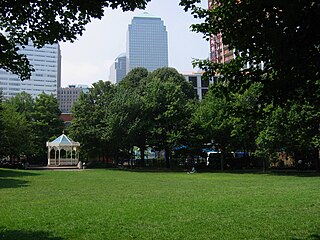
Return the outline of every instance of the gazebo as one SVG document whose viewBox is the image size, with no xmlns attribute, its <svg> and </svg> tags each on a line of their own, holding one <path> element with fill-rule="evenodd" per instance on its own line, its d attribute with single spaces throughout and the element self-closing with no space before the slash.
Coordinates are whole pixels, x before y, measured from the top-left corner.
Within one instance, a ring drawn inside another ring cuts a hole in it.
<svg viewBox="0 0 320 240">
<path fill-rule="evenodd" d="M 51 142 L 47 142 L 48 152 L 48 166 L 75 166 L 78 164 L 79 160 L 79 152 L 80 144 L 79 142 L 75 142 L 63 133 L 63 134 Z"/>
</svg>

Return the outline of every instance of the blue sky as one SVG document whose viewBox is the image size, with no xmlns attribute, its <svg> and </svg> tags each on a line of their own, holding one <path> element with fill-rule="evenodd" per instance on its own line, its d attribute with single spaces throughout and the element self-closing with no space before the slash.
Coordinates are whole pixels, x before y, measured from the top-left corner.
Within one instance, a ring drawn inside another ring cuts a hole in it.
<svg viewBox="0 0 320 240">
<path fill-rule="evenodd" d="M 127 29 L 133 17 L 146 11 L 153 15 L 160 16 L 166 26 L 168 34 L 169 54 L 169 66 L 175 68 L 180 72 L 188 73 L 193 71 L 191 62 L 193 58 L 197 58 L 204 59 L 209 57 L 209 43 L 203 39 L 201 34 L 190 31 L 190 24 L 197 22 L 189 12 L 184 12 L 182 7 L 178 5 L 180 0 L 151 0 L 146 9 L 147 10 L 137 10 L 134 12 L 124 12 L 117 10 L 106 9 L 104 17 L 100 20 L 94 20 L 86 26 L 86 30 L 83 35 L 78 37 L 78 40 L 73 43 L 60 43 L 62 58 L 62 86 L 65 87 L 70 84 L 83 84 L 90 85 L 99 80 L 108 80 L 109 76 L 109 69 L 115 58 L 126 50 L 126 39 Z M 201 6 L 206 7 L 208 1 L 204 0 Z"/>
</svg>

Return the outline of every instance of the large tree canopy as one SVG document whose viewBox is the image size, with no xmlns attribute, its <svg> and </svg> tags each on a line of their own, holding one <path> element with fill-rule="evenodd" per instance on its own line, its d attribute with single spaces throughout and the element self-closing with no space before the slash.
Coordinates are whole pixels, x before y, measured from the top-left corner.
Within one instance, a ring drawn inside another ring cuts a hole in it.
<svg viewBox="0 0 320 240">
<path fill-rule="evenodd" d="M 235 59 L 226 64 L 221 64 L 206 60 L 198 60 L 194 62 L 206 71 L 205 75 L 211 77 L 217 74 L 221 76 L 197 112 L 198 115 L 208 117 L 205 127 L 211 131 L 214 139 L 221 136 L 218 131 L 222 131 L 226 136 L 224 144 L 232 144 L 233 138 L 251 151 L 255 149 L 257 155 L 268 158 L 280 151 L 285 151 L 297 157 L 301 154 L 305 155 L 304 160 L 314 160 L 316 153 L 319 149 L 319 140 L 320 72 L 320 29 L 317 24 L 320 16 L 320 2 L 313 0 L 284 0 L 272 1 L 250 0 L 213 0 L 210 8 L 204 9 L 196 5 L 202 0 L 181 0 L 181 4 L 186 10 L 191 9 L 194 16 L 203 19 L 203 22 L 192 26 L 193 31 L 203 33 L 207 40 L 213 35 L 221 34 L 224 46 L 228 46 L 235 54 Z M 218 95 L 221 89 L 220 82 L 227 88 L 223 95 Z M 319 170 L 319 160 L 315 163 Z M 215 119 L 211 123 L 208 119 Z M 203 114 L 202 109 L 206 110 Z"/>
<path fill-rule="evenodd" d="M 270 1 L 252 0 L 248 1 L 234 0 L 216 0 L 210 9 L 203 9 L 195 5 L 201 0 L 181 0 L 181 5 L 185 6 L 186 10 L 191 8 L 194 15 L 205 20 L 203 23 L 193 25 L 193 31 L 202 32 L 207 39 L 214 34 L 221 33 L 224 44 L 229 46 L 230 49 L 235 49 L 238 56 L 236 60 L 240 63 L 237 71 L 228 72 L 232 77 L 235 87 L 244 84 L 248 79 L 248 74 L 254 74 L 259 76 L 264 85 L 266 94 L 272 94 L 274 98 L 278 98 L 282 101 L 287 98 L 295 98 L 302 92 L 310 97 L 314 97 L 314 91 L 320 76 L 320 29 L 318 26 L 318 20 L 320 17 L 320 5 L 319 1 L 309 0 L 286 0 Z M 211 72 L 219 72 L 225 75 L 224 66 L 212 64 L 208 61 L 201 61 L 198 63 Z M 264 62 L 264 73 L 257 72 L 258 64 Z M 250 63 L 252 67 L 245 69 L 241 68 L 246 63 Z M 257 82 L 256 78 L 250 78 Z M 242 75 L 238 74 L 242 71 Z M 263 78 L 260 77 L 264 74 Z"/>
<path fill-rule="evenodd" d="M 18 53 L 19 47 L 27 44 L 30 39 L 36 47 L 41 47 L 45 44 L 51 44 L 60 41 L 74 41 L 77 37 L 77 35 L 81 35 L 85 29 L 85 25 L 95 18 L 101 19 L 104 14 L 104 8 L 109 7 L 114 8 L 121 7 L 123 11 L 133 10 L 137 8 L 144 9 L 146 5 L 150 0 L 93 0 L 89 1 L 69 0 L 56 1 L 52 0 L 2 0 L 0 6 L 0 67 L 19 75 L 22 80 L 30 77 L 32 69 L 26 57 Z"/>
</svg>

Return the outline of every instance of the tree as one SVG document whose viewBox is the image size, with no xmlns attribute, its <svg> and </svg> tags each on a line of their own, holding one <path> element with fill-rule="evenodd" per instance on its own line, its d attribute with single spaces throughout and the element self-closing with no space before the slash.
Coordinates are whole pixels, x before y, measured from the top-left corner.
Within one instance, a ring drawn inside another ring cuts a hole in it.
<svg viewBox="0 0 320 240">
<path fill-rule="evenodd" d="M 143 96 L 145 92 L 145 86 L 149 73 L 147 69 L 139 67 L 141 68 L 135 68 L 129 72 L 125 78 L 121 81 L 119 85 L 118 92 L 124 101 L 122 101 L 123 104 L 117 105 L 121 107 L 117 113 L 125 113 L 128 121 L 126 125 L 127 125 L 127 135 L 129 140 L 128 144 L 132 149 L 135 145 L 139 147 L 141 156 L 141 166 L 144 166 L 146 144 L 149 133 L 149 128 L 151 120 L 151 116 L 146 112 L 146 102 Z"/>
<path fill-rule="evenodd" d="M 318 146 L 314 140 L 319 137 L 319 122 L 317 108 L 314 106 L 306 102 L 302 104 L 290 101 L 282 106 L 271 104 L 264 108 L 264 113 L 262 118 L 258 122 L 259 133 L 256 139 L 257 147 L 256 154 L 263 157 L 268 156 L 267 160 L 277 160 L 276 153 L 285 151 L 297 160 L 301 159 L 312 162 L 314 167 L 319 168 L 319 163 L 316 159 Z"/>
<path fill-rule="evenodd" d="M 193 121 L 204 129 L 206 142 L 211 142 L 219 144 L 222 151 L 230 147 L 232 140 L 231 141 L 232 124 L 231 117 L 230 113 L 232 112 L 231 97 L 227 87 L 222 84 L 217 84 L 211 86 L 205 97 L 193 115 Z"/>
<path fill-rule="evenodd" d="M 77 1 L 78 0 L 62 1 L 30 1 L 18 0 L 12 1 L 6 0 L 1 2 L 0 9 L 0 67 L 6 70 L 19 75 L 22 80 L 30 78 L 32 69 L 27 58 L 18 52 L 19 48 L 27 44 L 29 40 L 33 42 L 36 47 L 41 47 L 45 44 L 52 44 L 59 41 L 74 41 L 78 35 L 81 35 L 85 29 L 85 25 L 95 18 L 101 19 L 104 14 L 104 7 L 110 7 L 114 9 L 120 6 L 124 12 L 138 8 L 144 9 L 146 5 L 150 0 L 119 0 L 115 1 L 111 0 Z"/>
<path fill-rule="evenodd" d="M 181 0 L 181 4 L 187 9 L 192 9 L 192 13 L 197 17 L 205 19 L 203 23 L 193 25 L 193 30 L 204 34 L 204 37 L 208 39 L 211 35 L 221 33 L 223 39 L 223 43 L 236 51 L 237 57 L 235 61 L 241 63 L 238 71 L 230 72 L 235 78 L 234 79 L 228 78 L 235 88 L 240 84 L 245 84 L 246 79 L 239 77 L 239 74 L 244 75 L 252 74 L 258 76 L 260 81 L 264 83 L 264 91 L 276 99 L 277 97 L 280 101 L 290 98 L 296 99 L 298 97 L 303 99 L 306 95 L 309 97 L 313 97 L 316 81 L 319 80 L 320 58 L 320 30 L 316 21 L 320 16 L 320 5 L 317 1 L 311 0 L 302 1 L 298 0 L 290 1 L 261 1 L 257 0 L 249 1 L 221 0 L 215 0 L 213 6 L 209 9 L 203 9 L 195 5 L 201 0 Z M 211 73 L 223 71 L 225 65 L 213 64 L 208 61 L 199 61 L 198 63 L 207 69 Z M 258 64 L 263 62 L 265 68 L 260 72 Z M 251 68 L 243 69 L 242 66 L 247 63 L 251 64 Z M 253 79 L 255 82 L 259 79 Z"/>
<path fill-rule="evenodd" d="M 22 93 L 19 93 L 15 96 L 7 100 L 7 103 L 11 105 L 17 113 L 21 114 L 25 119 L 26 120 L 25 124 L 26 126 L 29 130 L 28 135 L 28 139 L 24 138 L 26 143 L 29 143 L 24 145 L 28 146 L 24 152 L 25 156 L 28 158 L 32 157 L 37 150 L 36 145 L 32 144 L 33 143 L 34 143 L 37 136 L 36 137 L 34 130 L 33 132 L 34 121 L 33 116 L 32 116 L 34 112 L 34 100 L 31 95 L 25 92 L 20 92 Z"/>
<path fill-rule="evenodd" d="M 119 84 L 121 86 L 127 89 L 131 89 L 139 91 L 140 90 L 141 83 L 148 77 L 149 73 L 147 69 L 142 67 L 139 67 L 132 69 L 126 76 Z"/>
<path fill-rule="evenodd" d="M 60 117 L 61 113 L 57 100 L 54 96 L 42 93 L 35 99 L 34 106 L 34 110 L 31 116 L 33 120 L 32 126 L 35 134 L 34 147 L 38 151 L 34 153 L 39 157 L 44 158 L 47 152 L 46 146 L 46 142 L 50 140 L 55 137 L 57 137 L 62 133 L 64 125 Z"/>
<path fill-rule="evenodd" d="M 3 116 L 3 99 L 2 90 L 0 90 L 0 134 L 2 137 L 4 129 Z M 3 141 L 0 141 L 0 156 L 3 155 L 4 151 L 3 148 L 4 146 Z"/>
<path fill-rule="evenodd" d="M 7 102 L 3 104 L 2 117 L 3 128 L 1 140 L 2 144 L 2 149 L 1 155 L 9 156 L 11 161 L 15 159 L 20 160 L 20 156 L 26 155 L 30 154 L 31 145 L 32 141 L 29 137 L 33 131 L 30 128 L 25 115 L 21 113 L 16 111 L 15 106 Z"/>
<path fill-rule="evenodd" d="M 145 81 L 147 82 L 151 80 L 156 78 L 164 82 L 171 82 L 175 84 L 180 85 L 181 89 L 186 96 L 191 99 L 195 99 L 195 94 L 192 86 L 190 82 L 186 81 L 186 80 L 183 75 L 179 73 L 176 69 L 168 67 L 164 67 L 156 70 L 149 74 L 147 79 Z"/>
<path fill-rule="evenodd" d="M 151 118 L 150 125 L 150 135 L 148 139 L 148 144 L 162 150 L 163 148 L 165 151 L 165 158 L 167 167 L 172 167 L 172 162 L 171 153 L 174 146 L 179 146 L 182 140 L 187 134 L 189 123 L 191 116 L 191 106 L 195 98 L 194 92 L 190 83 L 185 80 L 185 78 L 174 69 L 170 68 L 161 68 L 151 73 L 146 81 L 144 98 L 146 103 L 147 113 Z"/>
<path fill-rule="evenodd" d="M 319 147 L 319 115 L 320 97 L 319 93 L 320 65 L 320 30 L 316 21 L 320 16 L 320 3 L 313 0 L 302 1 L 298 0 L 290 1 L 258 1 L 214 0 L 210 9 L 204 9 L 196 5 L 202 0 L 181 0 L 180 4 L 185 7 L 185 10 L 191 9 L 193 16 L 206 20 L 203 22 L 192 26 L 193 30 L 204 34 L 205 39 L 209 39 L 211 35 L 221 34 L 224 45 L 235 50 L 236 58 L 227 64 L 220 64 L 214 63 L 209 60 L 197 60 L 193 62 L 206 71 L 205 76 L 210 77 L 217 74 L 221 76 L 232 92 L 242 94 L 255 83 L 261 83 L 259 103 L 264 114 L 261 118 L 256 120 L 258 124 L 256 142 L 260 153 L 265 152 L 266 157 L 279 149 L 279 145 L 298 148 L 307 143 Z M 305 127 L 299 127 L 299 124 L 305 125 L 312 118 L 312 133 Z M 305 116 L 301 116 L 299 109 L 304 109 Z M 283 144 L 284 138 L 290 138 L 289 142 Z M 242 125 L 238 120 L 236 126 Z M 296 134 L 290 136 L 290 132 L 294 132 Z M 301 139 L 298 145 L 296 139 Z M 298 127 L 299 131 L 293 130 Z"/>
<path fill-rule="evenodd" d="M 34 110 L 34 100 L 31 95 L 25 92 L 20 92 L 22 93 L 19 93 L 15 96 L 11 98 L 8 100 L 10 104 L 12 104 L 15 108 L 17 112 L 24 114 L 27 120 L 27 121 L 31 122 L 32 120 L 32 116 L 31 116 Z"/>
<path fill-rule="evenodd" d="M 113 131 L 112 126 L 109 125 L 108 118 L 110 117 L 109 110 L 110 104 L 113 99 L 116 92 L 115 86 L 108 82 L 104 82 L 101 80 L 94 84 L 87 94 L 82 93 L 77 101 L 76 101 L 72 110 L 74 118 L 70 127 L 70 133 L 73 138 L 78 140 L 82 144 L 81 148 L 82 154 L 88 157 L 101 157 L 105 159 L 113 156 L 115 151 L 113 139 Z"/>
</svg>

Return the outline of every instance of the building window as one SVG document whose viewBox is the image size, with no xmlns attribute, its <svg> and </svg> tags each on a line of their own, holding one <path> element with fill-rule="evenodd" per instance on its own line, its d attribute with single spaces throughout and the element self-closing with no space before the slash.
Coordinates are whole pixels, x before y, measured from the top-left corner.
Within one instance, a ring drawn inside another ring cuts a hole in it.
<svg viewBox="0 0 320 240">
<path fill-rule="evenodd" d="M 201 87 L 208 87 L 209 85 L 209 79 L 201 79 Z"/>
<path fill-rule="evenodd" d="M 204 98 L 204 97 L 208 91 L 208 89 L 202 89 L 202 98 Z"/>
<path fill-rule="evenodd" d="M 193 87 L 197 87 L 197 77 L 193 76 L 189 76 L 189 81 L 192 82 Z"/>
</svg>

